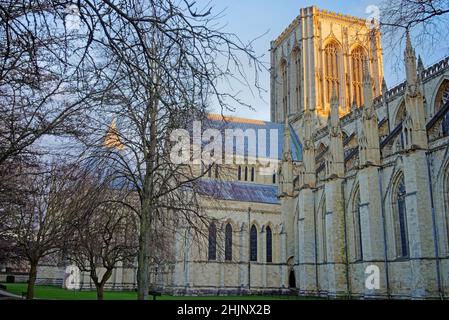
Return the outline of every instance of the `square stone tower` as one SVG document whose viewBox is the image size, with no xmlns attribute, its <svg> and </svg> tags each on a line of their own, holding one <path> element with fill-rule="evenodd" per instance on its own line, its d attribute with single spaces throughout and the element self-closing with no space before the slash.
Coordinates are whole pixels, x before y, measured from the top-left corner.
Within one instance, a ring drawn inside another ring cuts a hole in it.
<svg viewBox="0 0 449 320">
<path fill-rule="evenodd" d="M 363 83 L 363 67 L 364 59 L 368 59 L 373 88 L 373 97 L 381 96 L 383 75 L 383 64 L 380 32 L 375 22 L 318 9 L 315 6 L 301 9 L 299 15 L 282 33 L 277 39 L 271 42 L 271 121 L 278 122 L 284 121 L 285 113 L 289 116 L 301 114 L 306 109 L 313 110 L 321 121 L 326 119 L 330 111 L 331 94 L 334 85 L 338 96 L 340 117 L 349 112 L 353 104 L 360 106 L 364 104 Z"/>
</svg>

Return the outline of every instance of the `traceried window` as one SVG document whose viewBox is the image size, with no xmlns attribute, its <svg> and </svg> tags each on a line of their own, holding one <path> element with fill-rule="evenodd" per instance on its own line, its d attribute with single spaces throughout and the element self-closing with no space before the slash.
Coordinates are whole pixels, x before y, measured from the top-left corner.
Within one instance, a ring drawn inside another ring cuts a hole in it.
<svg viewBox="0 0 449 320">
<path fill-rule="evenodd" d="M 301 76 L 302 78 L 301 69 L 301 53 L 298 47 L 297 46 L 294 50 L 293 55 L 295 65 L 296 81 L 296 99 L 297 107 L 296 105 L 297 110 L 295 111 L 299 112 L 302 110 L 301 101 Z"/>
<path fill-rule="evenodd" d="M 444 218 L 446 225 L 446 243 L 447 253 L 449 253 L 449 171 L 447 168 L 445 176 L 443 189 L 444 197 L 444 209 L 445 209 L 443 213 L 444 214 Z"/>
<path fill-rule="evenodd" d="M 285 59 L 283 59 L 281 63 L 282 81 L 282 88 L 283 86 L 282 92 L 283 102 L 282 100 L 283 112 L 283 117 L 285 117 L 289 110 L 288 109 L 288 76 L 287 63 Z"/>
<path fill-rule="evenodd" d="M 231 261 L 232 259 L 232 227 L 230 223 L 228 223 L 225 228 L 225 260 L 227 261 Z"/>
<path fill-rule="evenodd" d="M 363 81 L 363 63 L 365 58 L 364 51 L 363 47 L 357 47 L 352 51 L 351 56 L 352 78 L 352 88 L 353 96 L 358 107 L 364 104 L 363 94 L 363 89 L 362 85 Z"/>
<path fill-rule="evenodd" d="M 215 223 L 211 223 L 209 229 L 209 240 L 208 255 L 208 259 L 211 260 L 216 260 L 216 235 L 217 231 Z"/>
<path fill-rule="evenodd" d="M 393 203 L 394 221 L 395 240 L 397 257 L 407 257 L 409 254 L 408 239 L 407 228 L 406 205 L 405 199 L 406 197 L 406 190 L 404 182 L 404 177 L 402 176 L 398 180 L 396 184 Z"/>
<path fill-rule="evenodd" d="M 445 106 L 446 103 L 449 102 L 449 81 L 445 80 L 447 81 L 444 81 L 439 90 L 437 94 L 435 105 L 436 112 Z M 445 136 L 449 135 L 449 111 L 444 117 L 442 122 L 441 125 L 443 135 Z"/>
<path fill-rule="evenodd" d="M 250 230 L 250 261 L 257 261 L 257 229 L 255 225 L 252 225 L 251 229 Z"/>
<path fill-rule="evenodd" d="M 266 262 L 272 263 L 272 232 L 270 226 L 267 226 L 266 231 Z"/>
<path fill-rule="evenodd" d="M 325 50 L 324 60 L 325 70 L 325 78 L 326 102 L 330 103 L 331 98 L 333 85 L 337 93 L 339 92 L 339 69 L 338 62 L 340 54 L 340 48 L 338 44 L 333 41 L 326 45 Z"/>
<path fill-rule="evenodd" d="M 354 238 L 354 249 L 355 257 L 356 261 L 364 260 L 363 259 L 362 234 L 361 230 L 360 207 L 360 193 L 358 189 L 355 195 L 354 200 L 352 214 L 353 218 Z"/>
</svg>

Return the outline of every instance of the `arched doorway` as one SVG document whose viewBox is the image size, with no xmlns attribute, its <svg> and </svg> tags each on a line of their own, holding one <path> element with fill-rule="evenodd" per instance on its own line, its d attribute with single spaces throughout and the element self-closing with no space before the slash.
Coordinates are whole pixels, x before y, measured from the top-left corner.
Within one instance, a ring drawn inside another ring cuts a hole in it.
<svg viewBox="0 0 449 320">
<path fill-rule="evenodd" d="M 296 279 L 294 269 L 291 269 L 289 273 L 289 288 L 294 289 L 296 288 Z"/>
<path fill-rule="evenodd" d="M 296 278 L 294 268 L 294 257 L 292 256 L 287 260 L 288 270 L 288 285 L 290 289 L 296 289 Z"/>
</svg>

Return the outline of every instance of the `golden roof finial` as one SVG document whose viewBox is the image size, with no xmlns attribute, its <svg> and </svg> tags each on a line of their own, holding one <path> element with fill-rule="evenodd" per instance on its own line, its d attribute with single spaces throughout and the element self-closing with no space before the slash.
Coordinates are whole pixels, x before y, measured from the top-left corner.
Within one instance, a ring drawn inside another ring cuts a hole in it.
<svg viewBox="0 0 449 320">
<path fill-rule="evenodd" d="M 118 131 L 116 127 L 116 122 L 115 118 L 114 118 L 106 134 L 104 142 L 104 146 L 108 148 L 114 148 L 120 151 L 124 149 L 124 146 L 121 141 L 119 135 Z"/>
</svg>

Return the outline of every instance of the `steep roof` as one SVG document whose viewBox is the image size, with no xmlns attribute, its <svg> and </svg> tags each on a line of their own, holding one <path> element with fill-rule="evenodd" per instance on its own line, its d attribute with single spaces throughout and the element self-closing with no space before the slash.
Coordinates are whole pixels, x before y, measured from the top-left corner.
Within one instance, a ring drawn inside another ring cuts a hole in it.
<svg viewBox="0 0 449 320">
<path fill-rule="evenodd" d="M 212 197 L 216 199 L 223 200 L 237 201 L 258 203 L 275 204 L 279 204 L 279 200 L 277 196 L 278 189 L 277 185 L 267 185 L 241 182 L 237 181 L 226 181 L 207 179 L 201 179 L 195 183 L 199 194 Z"/>
<path fill-rule="evenodd" d="M 248 144 L 248 139 L 245 137 L 244 146 L 244 154 L 241 156 L 246 156 L 249 154 L 254 154 L 262 158 L 276 159 L 280 160 L 282 158 L 284 137 L 284 124 L 265 121 L 248 119 L 233 117 L 224 117 L 220 115 L 210 114 L 207 118 L 211 121 L 205 126 L 220 130 L 223 134 L 223 146 L 224 144 L 224 138 L 225 130 L 233 130 L 240 129 L 244 131 L 249 130 L 254 130 L 256 140 L 256 144 Z M 292 126 L 289 124 L 290 134 L 290 144 L 292 155 L 294 161 L 302 161 L 302 146 L 299 139 Z M 270 135 L 272 132 L 277 135 L 277 145 L 272 147 L 277 147 L 277 154 L 273 155 L 271 151 Z M 258 149 L 260 143 L 266 143 L 266 150 L 265 154 L 259 154 Z M 236 152 L 236 140 L 234 137 L 234 152 Z M 262 139 L 259 142 L 259 134 Z M 261 131 L 265 129 L 265 133 Z"/>
</svg>

